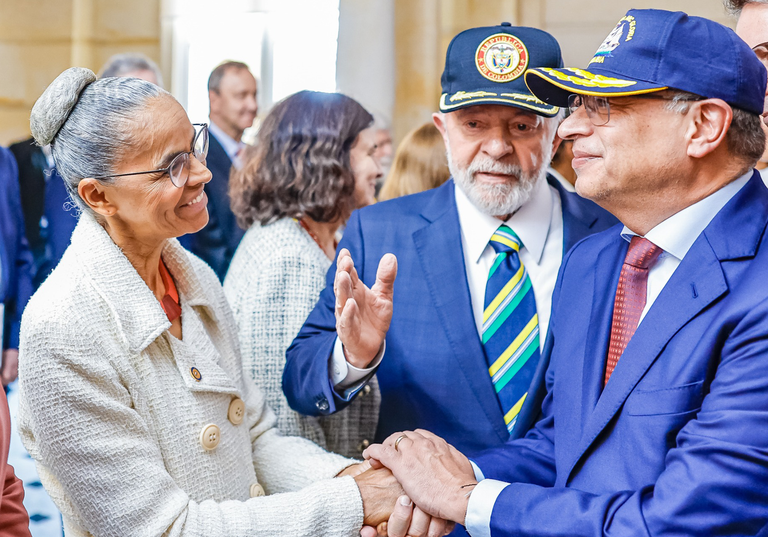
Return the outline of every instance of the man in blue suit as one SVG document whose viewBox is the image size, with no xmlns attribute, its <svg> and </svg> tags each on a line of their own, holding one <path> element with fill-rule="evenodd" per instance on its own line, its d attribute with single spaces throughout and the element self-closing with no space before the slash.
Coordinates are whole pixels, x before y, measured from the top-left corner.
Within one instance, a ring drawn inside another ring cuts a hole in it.
<svg viewBox="0 0 768 537">
<path fill-rule="evenodd" d="M 453 179 L 435 190 L 370 206 L 351 215 L 340 245 L 338 263 L 329 270 L 326 289 L 288 352 L 282 385 L 292 408 L 307 415 L 330 414 L 344 407 L 355 396 L 365 396 L 364 384 L 376 373 L 382 398 L 376 439 L 382 440 L 394 431 L 417 427 L 433 429 L 465 450 L 478 451 L 524 433 L 540 409 L 544 370 L 538 370 L 540 345 L 545 339 L 554 284 L 563 255 L 581 238 L 615 224 L 615 219 L 592 203 L 566 191 L 545 171 L 558 140 L 554 136 L 560 119 L 558 108 L 539 101 L 525 87 L 522 76 L 529 66 L 562 66 L 559 44 L 551 35 L 537 29 L 502 25 L 467 30 L 454 38 L 447 51 L 440 111 L 433 118 L 446 143 Z M 497 260 L 493 238 L 509 244 L 513 234 L 520 292 L 516 300 L 527 305 L 526 319 L 514 333 L 506 327 L 484 328 L 486 284 Z M 521 357 L 513 382 L 498 378 L 518 391 L 501 401 L 490 368 L 521 333 Z M 395 262 L 391 255 L 383 259 L 377 284 L 377 264 L 385 253 L 395 253 L 398 275 L 393 286 Z M 493 330 L 493 348 L 486 344 Z"/>
<path fill-rule="evenodd" d="M 17 165 L 11 152 L 0 146 L 0 343 L 2 350 L 2 369 L 0 369 L 0 379 L 5 387 L 17 377 L 19 333 L 22 312 L 32 293 L 33 260 L 26 241 L 19 189 Z"/>
<path fill-rule="evenodd" d="M 209 148 L 206 164 L 212 173 L 212 179 L 205 188 L 208 199 L 209 222 L 203 229 L 194 234 L 182 237 L 181 243 L 209 264 L 222 281 L 244 232 L 238 225 L 230 207 L 229 178 L 232 166 L 240 167 L 240 159 L 245 146 L 241 139 L 244 131 L 252 125 L 258 112 L 257 95 L 257 82 L 245 63 L 230 61 L 221 64 L 212 71 L 208 83 L 210 105 Z"/>
<path fill-rule="evenodd" d="M 761 120 L 767 73 L 750 48 L 729 29 L 708 20 L 665 11 L 630 10 L 607 38 L 586 69 L 535 69 L 525 77 L 532 92 L 545 102 L 569 106 L 573 114 L 560 125 L 559 136 L 572 140 L 578 191 L 614 213 L 626 225 L 589 237 L 574 247 L 564 260 L 555 293 L 547 352 L 550 361 L 542 418 L 526 436 L 473 457 L 474 464 L 440 438 L 425 431 L 397 433 L 365 454 L 390 467 L 414 502 L 425 511 L 465 524 L 471 536 L 547 536 L 754 535 L 768 523 L 768 332 L 768 191 L 752 167 L 766 146 Z"/>
</svg>

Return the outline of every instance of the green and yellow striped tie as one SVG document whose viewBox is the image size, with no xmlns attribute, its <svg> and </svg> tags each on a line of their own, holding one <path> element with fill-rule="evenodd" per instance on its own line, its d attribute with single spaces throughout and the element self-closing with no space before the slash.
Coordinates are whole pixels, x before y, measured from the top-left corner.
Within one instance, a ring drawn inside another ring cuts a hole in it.
<svg viewBox="0 0 768 537">
<path fill-rule="evenodd" d="M 489 241 L 497 255 L 490 270 L 486 287 L 482 331 L 482 340 L 491 377 L 502 411 L 508 431 L 512 433 L 540 358 L 539 330 L 535 299 L 529 276 L 519 257 L 519 253 L 522 243 L 517 235 L 506 225 L 501 225 Z"/>
</svg>

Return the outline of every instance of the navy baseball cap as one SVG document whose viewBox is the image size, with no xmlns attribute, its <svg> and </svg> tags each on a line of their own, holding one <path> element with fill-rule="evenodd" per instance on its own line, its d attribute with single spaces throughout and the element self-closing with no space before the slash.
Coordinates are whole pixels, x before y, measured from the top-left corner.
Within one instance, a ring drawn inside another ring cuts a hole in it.
<svg viewBox="0 0 768 537">
<path fill-rule="evenodd" d="M 441 112 L 450 112 L 462 107 L 483 104 L 498 104 L 518 107 L 546 117 L 554 116 L 560 108 L 541 101 L 532 94 L 526 86 L 523 74 L 531 67 L 543 67 L 558 68 L 563 66 L 560 48 L 554 37 L 544 31 L 527 27 L 515 27 L 506 22 L 498 26 L 474 28 L 459 33 L 450 43 L 446 55 L 445 68 L 441 78 L 442 94 L 439 107 Z"/>
<path fill-rule="evenodd" d="M 600 46 L 586 69 L 568 68 L 541 68 L 529 70 L 525 76 L 526 83 L 533 94 L 543 101 L 558 106 L 566 106 L 569 94 L 576 94 L 611 97 L 628 96 L 660 91 L 671 88 L 696 94 L 705 98 L 718 98 L 737 108 L 760 115 L 763 111 L 768 73 L 752 50 L 731 29 L 705 18 L 689 16 L 684 12 L 649 10 L 629 10 Z"/>
</svg>

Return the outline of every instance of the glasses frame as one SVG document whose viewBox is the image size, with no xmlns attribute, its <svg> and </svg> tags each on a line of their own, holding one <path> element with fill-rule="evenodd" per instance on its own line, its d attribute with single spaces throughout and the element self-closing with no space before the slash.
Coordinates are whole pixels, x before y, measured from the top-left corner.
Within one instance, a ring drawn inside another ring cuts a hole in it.
<svg viewBox="0 0 768 537">
<path fill-rule="evenodd" d="M 182 171 L 185 165 L 188 165 L 189 159 L 193 156 L 200 162 L 205 165 L 209 146 L 210 135 L 207 123 L 194 123 L 192 127 L 199 127 L 192 142 L 192 150 L 178 154 L 170 163 L 168 167 L 159 169 L 101 176 L 92 178 L 98 180 L 129 176 L 158 173 L 162 172 L 168 174 L 172 184 L 178 188 L 184 187 L 188 181 L 189 173 L 186 176 L 181 184 L 177 184 L 173 179 L 171 171 L 179 158 L 186 159 L 187 163 L 182 163 Z M 205 142 L 204 149 L 199 156 L 196 152 L 195 147 L 200 137 L 205 132 Z"/>
<path fill-rule="evenodd" d="M 576 94 L 571 94 L 568 98 L 568 109 L 570 114 L 574 114 L 583 105 L 588 117 L 594 126 L 605 126 L 610 120 L 610 97 Z M 626 96 L 633 98 L 671 101 L 676 99 L 675 96 L 668 96 L 658 95 L 654 93 L 639 94 Z M 597 104 L 604 103 L 605 113 L 605 121 L 598 113 L 598 105 L 592 112 L 585 102 L 586 99 L 592 100 Z M 704 97 L 690 98 L 682 98 L 676 97 L 680 101 L 687 101 L 689 102 L 702 100 Z M 574 107 L 571 102 L 576 98 L 580 98 L 582 102 L 579 106 Z"/>
</svg>

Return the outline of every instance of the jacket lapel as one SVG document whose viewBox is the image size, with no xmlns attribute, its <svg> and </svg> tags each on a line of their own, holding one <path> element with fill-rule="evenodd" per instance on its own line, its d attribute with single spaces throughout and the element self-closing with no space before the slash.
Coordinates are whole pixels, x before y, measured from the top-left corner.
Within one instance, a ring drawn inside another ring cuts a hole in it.
<svg viewBox="0 0 768 537">
<path fill-rule="evenodd" d="M 481 343 L 476 329 L 468 287 L 461 238 L 461 232 L 455 200 L 454 184 L 452 180 L 438 189 L 421 214 L 428 224 L 413 233 L 415 247 L 431 297 L 434 303 L 441 324 L 453 351 L 451 355 L 456 362 L 501 441 L 505 441 L 509 438 L 487 368 Z"/>
<path fill-rule="evenodd" d="M 729 288 L 720 261 L 754 257 L 758 245 L 766 224 L 765 208 L 768 203 L 768 193 L 757 175 L 731 199 L 694 243 L 640 324 L 625 350 L 591 414 L 587 419 L 578 449 L 573 453 L 566 474 L 569 480 L 576 464 L 619 410 L 635 387 L 668 343 L 682 327 L 709 305 L 727 292 Z M 613 304 L 603 298 L 594 303 L 602 302 L 603 313 L 599 316 L 601 333 L 597 337 L 598 343 L 584 354 L 595 362 L 584 364 L 585 403 L 594 399 L 594 385 L 599 390 L 609 335 Z M 611 281 L 612 288 L 601 286 L 595 289 L 600 294 L 613 299 L 620 269 L 619 264 Z M 611 313 L 606 324 L 606 313 L 609 309 Z M 754 204 L 760 205 L 762 209 L 758 211 Z M 733 229 L 739 229 L 740 233 L 733 233 Z"/>
</svg>

